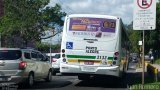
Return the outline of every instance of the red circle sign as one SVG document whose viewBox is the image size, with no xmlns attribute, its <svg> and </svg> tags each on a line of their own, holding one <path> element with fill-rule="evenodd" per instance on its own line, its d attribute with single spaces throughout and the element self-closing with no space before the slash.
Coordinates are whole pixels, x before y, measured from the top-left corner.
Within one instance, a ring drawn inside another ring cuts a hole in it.
<svg viewBox="0 0 160 90">
<path fill-rule="evenodd" d="M 151 6 L 152 2 L 152 0 L 137 0 L 137 3 L 140 8 L 145 9 L 149 8 Z"/>
</svg>

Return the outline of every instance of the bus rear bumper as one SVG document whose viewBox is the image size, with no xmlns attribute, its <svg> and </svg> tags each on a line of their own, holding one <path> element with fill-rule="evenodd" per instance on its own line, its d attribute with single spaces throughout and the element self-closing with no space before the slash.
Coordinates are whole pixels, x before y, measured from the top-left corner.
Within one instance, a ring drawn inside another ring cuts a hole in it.
<svg viewBox="0 0 160 90">
<path fill-rule="evenodd" d="M 80 65 L 82 66 L 75 65 L 61 64 L 60 68 L 60 72 L 63 74 L 69 74 L 67 73 L 72 74 L 86 74 L 97 75 L 95 74 L 100 75 L 109 75 L 113 76 L 120 77 L 120 71 L 119 66 L 86 66 Z"/>
</svg>

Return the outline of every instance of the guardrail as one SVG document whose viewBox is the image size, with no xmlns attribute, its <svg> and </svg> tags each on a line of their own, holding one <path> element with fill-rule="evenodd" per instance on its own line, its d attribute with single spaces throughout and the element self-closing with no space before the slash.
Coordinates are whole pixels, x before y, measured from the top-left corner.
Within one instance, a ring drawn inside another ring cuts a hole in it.
<svg viewBox="0 0 160 90">
<path fill-rule="evenodd" d="M 147 70 L 147 72 L 149 76 L 154 78 L 157 83 L 158 79 L 158 68 L 149 63 L 146 64 Z"/>
</svg>

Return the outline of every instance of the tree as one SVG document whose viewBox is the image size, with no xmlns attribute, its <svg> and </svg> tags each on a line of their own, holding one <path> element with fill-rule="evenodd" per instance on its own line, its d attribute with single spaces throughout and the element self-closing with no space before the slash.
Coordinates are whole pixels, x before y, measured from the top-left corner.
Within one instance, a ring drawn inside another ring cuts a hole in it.
<svg viewBox="0 0 160 90">
<path fill-rule="evenodd" d="M 131 52 L 137 52 L 138 53 L 140 49 L 139 44 L 138 46 L 138 41 L 142 40 L 141 35 L 141 31 L 139 31 L 133 30 L 133 21 L 131 24 L 127 25 L 124 26 L 126 27 L 128 34 L 129 38 L 131 42 Z"/>
<path fill-rule="evenodd" d="M 146 48 L 145 47 L 146 51 L 149 51 L 149 49 L 157 50 L 160 51 L 159 45 L 160 41 L 160 16 L 159 18 L 160 14 L 160 3 L 157 3 L 156 12 L 156 29 L 155 30 L 147 31 L 146 30 L 145 37 L 145 41 L 148 41 L 144 44 L 146 44 L 145 46 Z"/>
<path fill-rule="evenodd" d="M 160 1 L 158 4 L 157 2 L 156 13 L 156 30 L 145 31 L 145 54 L 148 54 L 149 50 L 152 49 L 155 51 L 155 50 L 160 52 L 159 44 L 160 42 L 160 16 L 159 18 L 160 14 Z M 131 24 L 127 26 L 129 33 L 130 39 L 132 42 L 132 50 L 133 52 L 137 52 L 139 47 L 138 45 L 138 41 L 141 40 L 142 40 L 142 31 L 133 31 L 133 28 L 130 26 L 134 25 L 131 23 Z"/>
<path fill-rule="evenodd" d="M 63 21 L 64 20 L 60 19 L 66 15 L 64 12 L 61 12 L 61 6 L 57 4 L 53 7 L 46 7 L 46 6 L 49 2 L 49 0 L 18 0 L 20 1 L 14 0 L 4 0 L 5 10 L 5 16 L 2 17 L 0 21 L 0 31 L 4 39 L 14 37 L 20 37 L 24 41 L 23 44 L 26 45 L 31 41 L 40 41 L 42 36 L 44 35 L 44 31 L 47 30 L 49 29 L 47 28 L 53 28 L 54 31 L 55 25 L 61 27 L 62 27 L 63 23 Z"/>
<path fill-rule="evenodd" d="M 50 52 L 50 51 L 50 47 L 52 51 L 51 52 L 55 52 L 59 53 L 60 51 L 60 44 L 54 45 L 49 44 L 49 43 L 46 44 L 38 42 L 36 44 L 36 48 L 40 51 L 44 53 Z"/>
<path fill-rule="evenodd" d="M 0 17 L 4 15 L 4 7 L 3 0 L 0 0 Z"/>
</svg>

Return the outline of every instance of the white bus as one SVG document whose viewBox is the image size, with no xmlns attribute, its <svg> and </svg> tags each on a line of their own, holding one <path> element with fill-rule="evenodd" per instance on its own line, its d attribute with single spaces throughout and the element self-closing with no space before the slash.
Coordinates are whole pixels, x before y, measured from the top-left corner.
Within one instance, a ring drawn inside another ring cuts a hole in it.
<svg viewBox="0 0 160 90">
<path fill-rule="evenodd" d="M 66 16 L 64 24 L 62 39 L 61 48 L 61 55 L 60 72 L 63 74 L 75 74 L 79 76 L 77 77 L 81 80 L 89 79 L 91 75 L 108 75 L 112 76 L 121 77 L 123 72 L 126 70 L 127 63 L 129 52 L 129 40 L 126 32 L 121 19 L 118 17 L 106 15 L 85 14 L 72 14 L 74 15 L 70 15 Z"/>
</svg>

